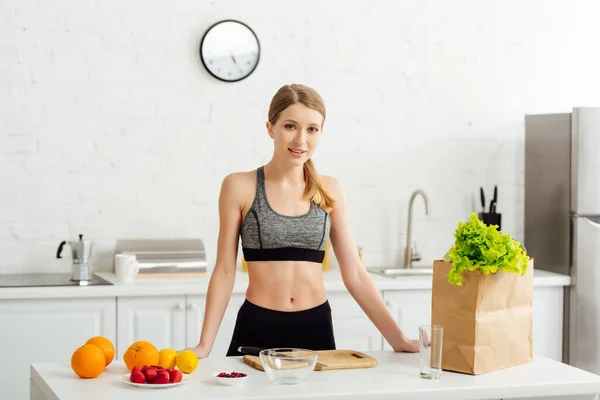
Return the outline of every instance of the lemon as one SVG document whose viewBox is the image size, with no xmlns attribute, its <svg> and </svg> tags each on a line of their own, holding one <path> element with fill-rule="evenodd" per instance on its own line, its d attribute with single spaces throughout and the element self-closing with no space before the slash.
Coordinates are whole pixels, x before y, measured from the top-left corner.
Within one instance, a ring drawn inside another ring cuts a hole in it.
<svg viewBox="0 0 600 400">
<path fill-rule="evenodd" d="M 177 353 L 174 349 L 166 348 L 159 351 L 159 360 L 158 365 L 166 369 L 169 368 L 175 368 L 176 364 L 176 361 Z"/>
<path fill-rule="evenodd" d="M 190 374 L 197 368 L 198 364 L 198 358 L 196 354 L 190 350 L 183 350 L 177 354 L 176 361 L 176 366 L 181 372 L 186 374 Z"/>
</svg>

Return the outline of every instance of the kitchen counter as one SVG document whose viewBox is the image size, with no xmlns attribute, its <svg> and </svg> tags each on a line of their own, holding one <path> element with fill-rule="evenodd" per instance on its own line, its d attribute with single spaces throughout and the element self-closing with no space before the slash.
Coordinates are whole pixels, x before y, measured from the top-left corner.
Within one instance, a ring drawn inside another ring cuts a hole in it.
<svg viewBox="0 0 600 400">
<path fill-rule="evenodd" d="M 595 394 L 600 392 L 600 376 L 592 374 L 540 356 L 535 356 L 533 362 L 477 376 L 444 371 L 441 380 L 427 380 L 419 378 L 419 354 L 384 352 L 367 352 L 380 362 L 376 368 L 332 371 L 314 371 L 301 385 L 274 385 L 265 374 L 246 365 L 237 357 L 218 357 L 201 360 L 191 381 L 180 386 L 155 390 L 134 387 L 118 380 L 119 375 L 129 372 L 121 362 L 114 362 L 96 379 L 85 380 L 77 377 L 70 368 L 69 364 L 31 364 L 31 400 L 90 400 L 111 399 L 144 400 L 174 398 L 197 398 L 205 400 L 228 399 L 390 399 L 446 400 L 551 398 L 556 400 L 579 394 L 578 400 L 597 398 Z M 228 387 L 219 385 L 212 377 L 212 372 L 235 371 L 246 372 L 250 378 L 242 387 Z"/>
<path fill-rule="evenodd" d="M 209 277 L 179 279 L 175 278 L 167 279 L 146 278 L 138 279 L 131 283 L 117 283 L 110 285 L 92 286 L 34 287 L 0 288 L 0 299 L 73 298 L 116 297 L 173 295 L 188 294 L 206 294 L 209 282 Z M 379 290 L 415 290 L 432 289 L 431 276 L 409 276 L 398 278 L 388 278 L 373 274 L 369 274 Z M 569 286 L 571 277 L 542 270 L 534 270 L 534 287 L 557 286 Z M 325 286 L 328 292 L 346 291 L 339 270 L 323 272 Z M 245 293 L 248 285 L 248 277 L 247 273 L 238 272 L 232 293 Z M 95 274 L 113 283 L 116 281 L 113 273 L 107 272 Z"/>
</svg>

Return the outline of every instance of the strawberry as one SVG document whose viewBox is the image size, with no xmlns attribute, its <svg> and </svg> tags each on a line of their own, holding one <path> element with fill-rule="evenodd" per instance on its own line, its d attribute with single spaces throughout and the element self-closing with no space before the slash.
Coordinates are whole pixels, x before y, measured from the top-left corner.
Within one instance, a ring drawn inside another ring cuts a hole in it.
<svg viewBox="0 0 600 400">
<path fill-rule="evenodd" d="M 141 372 L 145 374 L 146 372 L 150 367 L 151 366 L 145 365 L 144 365 L 141 370 Z M 135 366 L 134 368 L 136 368 Z"/>
<path fill-rule="evenodd" d="M 181 371 L 176 369 L 171 369 L 170 376 L 170 381 L 173 383 L 177 383 L 181 381 L 183 376 Z"/>
<path fill-rule="evenodd" d="M 152 382 L 153 379 L 157 376 L 158 372 L 155 368 L 151 368 L 151 367 L 146 370 L 145 375 L 148 382 Z"/>
<path fill-rule="evenodd" d="M 170 383 L 170 378 L 169 373 L 165 370 L 159 370 L 155 378 L 150 382 L 153 384 L 166 384 Z"/>
<path fill-rule="evenodd" d="M 131 382 L 141 384 L 146 382 L 146 378 L 144 374 L 139 370 L 135 371 L 133 371 L 130 376 L 130 380 Z"/>
</svg>

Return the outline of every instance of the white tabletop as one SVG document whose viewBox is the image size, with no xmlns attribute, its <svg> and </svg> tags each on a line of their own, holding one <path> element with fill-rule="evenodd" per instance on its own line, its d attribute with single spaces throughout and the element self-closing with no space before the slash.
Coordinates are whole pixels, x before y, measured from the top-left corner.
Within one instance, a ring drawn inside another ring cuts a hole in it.
<svg viewBox="0 0 600 400">
<path fill-rule="evenodd" d="M 452 400 L 525 398 L 600 393 L 600 376 L 592 374 L 537 355 L 533 362 L 490 373 L 474 376 L 444 371 L 441 380 L 426 380 L 419 377 L 419 354 L 384 352 L 368 352 L 379 361 L 379 367 L 368 369 L 325 371 L 314 371 L 301 385 L 277 385 L 272 383 L 265 374 L 246 365 L 238 357 L 202 359 L 190 382 L 179 386 L 157 390 L 137 388 L 118 381 L 119 375 L 129 372 L 121 362 L 114 362 L 99 378 L 88 380 L 80 379 L 73 373 L 68 364 L 32 364 L 31 375 L 48 400 L 89 400 L 112 399 L 143 400 L 172 398 L 185 399 L 190 398 L 206 400 L 222 399 L 389 399 Z M 248 373 L 249 379 L 242 387 L 223 387 L 215 382 L 211 375 L 221 371 L 238 371 Z"/>
</svg>

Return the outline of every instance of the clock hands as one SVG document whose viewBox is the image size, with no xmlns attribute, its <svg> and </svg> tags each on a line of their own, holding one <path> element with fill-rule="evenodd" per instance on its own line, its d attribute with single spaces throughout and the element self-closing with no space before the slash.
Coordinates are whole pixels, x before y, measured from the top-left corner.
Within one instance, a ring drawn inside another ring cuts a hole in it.
<svg viewBox="0 0 600 400">
<path fill-rule="evenodd" d="M 231 57 L 235 65 L 237 65 L 237 62 L 234 56 L 232 55 L 234 54 L 230 54 Z"/>
</svg>

